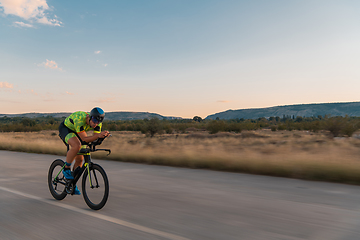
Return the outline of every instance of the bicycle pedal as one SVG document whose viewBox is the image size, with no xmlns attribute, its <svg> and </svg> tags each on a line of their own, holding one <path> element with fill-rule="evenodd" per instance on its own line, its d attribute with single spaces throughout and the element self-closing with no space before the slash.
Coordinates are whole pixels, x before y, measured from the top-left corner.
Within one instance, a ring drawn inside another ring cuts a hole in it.
<svg viewBox="0 0 360 240">
<path fill-rule="evenodd" d="M 73 180 L 66 180 L 66 183 L 65 190 L 67 194 L 73 194 L 74 190 L 74 188 L 71 182 Z"/>
<path fill-rule="evenodd" d="M 73 192 L 73 188 L 69 188 L 71 189 L 67 188 L 65 189 L 67 193 L 67 194 L 71 194 L 72 196 Z"/>
</svg>

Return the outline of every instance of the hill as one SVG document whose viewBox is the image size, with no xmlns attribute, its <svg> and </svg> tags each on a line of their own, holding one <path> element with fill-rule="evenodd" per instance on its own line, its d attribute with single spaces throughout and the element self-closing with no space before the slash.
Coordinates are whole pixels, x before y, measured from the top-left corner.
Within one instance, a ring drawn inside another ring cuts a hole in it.
<svg viewBox="0 0 360 240">
<path fill-rule="evenodd" d="M 145 119 L 145 118 L 149 119 L 153 118 L 164 119 L 182 119 L 179 117 L 173 117 L 163 116 L 159 114 L 146 112 L 108 112 L 107 111 L 105 120 L 130 120 Z M 0 117 L 25 117 L 30 118 L 47 117 L 51 117 L 60 118 L 69 116 L 72 113 L 68 113 L 64 112 L 65 113 L 35 113 L 13 114 L 0 114 Z"/>
<path fill-rule="evenodd" d="M 263 117 L 267 118 L 270 117 L 279 117 L 288 116 L 295 117 L 299 116 L 303 117 L 322 116 L 328 115 L 333 116 L 360 116 L 360 102 L 348 102 L 344 103 L 331 103 L 309 104 L 290 105 L 270 107 L 268 108 L 244 109 L 236 110 L 229 110 L 207 116 L 205 119 L 217 119 L 215 118 L 224 119 L 255 119 Z"/>
</svg>

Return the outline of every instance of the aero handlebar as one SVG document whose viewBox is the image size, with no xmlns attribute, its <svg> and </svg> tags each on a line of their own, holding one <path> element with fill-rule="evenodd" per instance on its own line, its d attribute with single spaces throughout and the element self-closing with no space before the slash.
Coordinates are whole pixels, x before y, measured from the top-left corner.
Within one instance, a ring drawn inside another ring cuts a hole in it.
<svg viewBox="0 0 360 240">
<path fill-rule="evenodd" d="M 109 156 L 111 154 L 111 150 L 109 149 L 96 149 L 95 147 L 101 144 L 104 140 L 106 138 L 112 135 L 110 133 L 109 135 L 103 138 L 99 138 L 96 140 L 92 142 L 84 144 L 85 145 L 89 147 L 89 148 L 83 150 L 86 152 L 90 152 L 103 151 L 107 151 Z"/>
</svg>

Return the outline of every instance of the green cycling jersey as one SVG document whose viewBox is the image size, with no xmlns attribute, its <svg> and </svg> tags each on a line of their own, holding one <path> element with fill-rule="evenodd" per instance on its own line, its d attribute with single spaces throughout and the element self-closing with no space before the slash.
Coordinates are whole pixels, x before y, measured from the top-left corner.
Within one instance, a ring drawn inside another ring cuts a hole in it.
<svg viewBox="0 0 360 240">
<path fill-rule="evenodd" d="M 101 123 L 94 128 L 93 128 L 89 125 L 86 122 L 86 117 L 90 114 L 82 111 L 73 112 L 70 116 L 65 119 L 64 124 L 64 125 L 72 131 L 77 133 L 91 131 L 89 130 L 94 130 L 94 133 L 100 133 L 101 131 L 102 123 Z M 69 138 L 76 137 L 75 133 L 71 133 L 66 136 L 66 141 L 67 143 Z"/>
</svg>

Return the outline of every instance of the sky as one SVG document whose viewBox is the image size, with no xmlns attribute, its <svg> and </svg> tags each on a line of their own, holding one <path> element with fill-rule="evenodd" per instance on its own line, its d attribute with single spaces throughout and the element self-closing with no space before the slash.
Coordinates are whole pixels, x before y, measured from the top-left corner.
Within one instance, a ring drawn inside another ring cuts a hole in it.
<svg viewBox="0 0 360 240">
<path fill-rule="evenodd" d="M 360 1 L 352 0 L 198 0 L 109 0 L 105 1 L 85 0 L 70 1 L 50 0 L 0 0 L 0 114 L 7 114 L 37 112 L 45 113 L 59 112 L 89 111 L 96 106 L 103 108 L 105 112 L 120 111 L 149 112 L 184 118 L 203 117 L 231 109 L 245 109 L 297 104 L 360 101 Z"/>
</svg>

